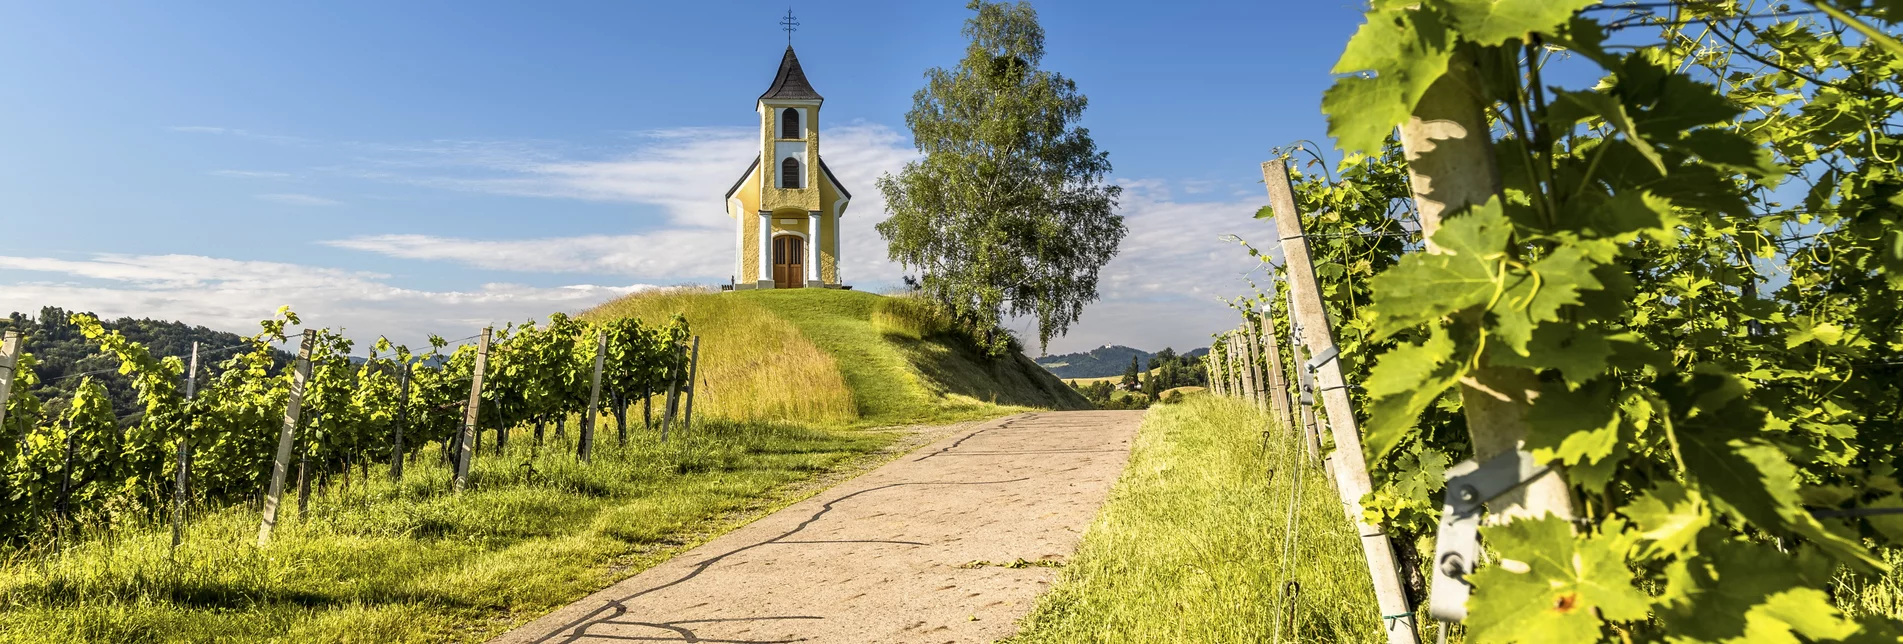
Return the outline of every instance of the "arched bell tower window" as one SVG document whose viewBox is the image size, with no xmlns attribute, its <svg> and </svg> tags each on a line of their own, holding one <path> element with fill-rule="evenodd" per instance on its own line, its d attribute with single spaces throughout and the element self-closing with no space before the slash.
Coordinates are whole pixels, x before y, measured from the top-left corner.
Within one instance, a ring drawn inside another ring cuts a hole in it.
<svg viewBox="0 0 1903 644">
<path fill-rule="evenodd" d="M 794 189 L 801 187 L 801 164 L 797 159 L 789 157 L 783 160 L 781 167 L 782 176 L 781 185 L 782 188 Z"/>
<path fill-rule="evenodd" d="M 801 135 L 800 114 L 798 109 L 789 107 L 783 110 L 781 116 L 781 138 L 788 139 L 796 139 L 805 138 Z"/>
</svg>

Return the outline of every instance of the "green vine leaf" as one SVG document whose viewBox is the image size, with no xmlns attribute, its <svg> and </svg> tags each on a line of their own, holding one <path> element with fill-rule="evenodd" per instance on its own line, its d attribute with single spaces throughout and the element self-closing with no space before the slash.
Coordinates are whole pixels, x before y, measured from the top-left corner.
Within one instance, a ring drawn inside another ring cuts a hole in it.
<svg viewBox="0 0 1903 644">
<path fill-rule="evenodd" d="M 1513 39 L 1524 39 L 1531 32 L 1552 32 L 1565 23 L 1578 10 L 1596 4 L 1598 0 L 1450 0 L 1445 4 L 1464 38 L 1482 45 L 1499 45 Z"/>
<path fill-rule="evenodd" d="M 1672 554 L 1691 554 L 1696 552 L 1695 543 L 1700 532 L 1711 523 L 1711 516 L 1698 491 L 1671 480 L 1664 480 L 1620 511 L 1638 528 L 1645 558 L 1656 558 Z"/>
<path fill-rule="evenodd" d="M 1442 252 L 1410 254 L 1371 281 L 1376 294 L 1371 309 L 1376 325 L 1373 333 L 1376 339 L 1386 338 L 1396 332 L 1430 322 L 1463 310 L 1487 305 L 1502 288 L 1502 272 L 1512 228 L 1502 212 L 1498 197 L 1464 215 L 1448 218 L 1431 238 Z"/>
<path fill-rule="evenodd" d="M 1441 23 L 1441 15 L 1429 9 L 1387 7 L 1368 13 L 1368 21 L 1357 30 L 1331 72 L 1342 75 L 1372 72 L 1371 76 L 1356 75 L 1338 78 L 1334 86 L 1324 92 L 1322 104 L 1329 121 L 1329 132 L 1344 152 L 1372 154 L 1381 150 L 1383 142 L 1398 124 L 1404 123 L 1428 87 L 1446 71 L 1452 53 L 1453 37 Z"/>
<path fill-rule="evenodd" d="M 1531 341 L 1534 329 L 1541 323 L 1559 320 L 1561 307 L 1580 303 L 1580 291 L 1597 290 L 1603 286 L 1592 274 L 1595 264 L 1587 256 L 1587 250 L 1579 245 L 1568 245 L 1556 249 L 1524 271 L 1509 271 L 1510 277 L 1505 278 L 1510 285 L 1501 299 L 1490 310 L 1496 320 L 1491 333 L 1503 341 L 1504 345 L 1518 355 L 1529 356 L 1527 345 Z"/>
<path fill-rule="evenodd" d="M 1541 462 L 1557 461 L 1566 466 L 1596 462 L 1611 455 L 1620 438 L 1620 420 L 1614 398 L 1615 385 L 1609 380 L 1601 380 L 1578 390 L 1569 389 L 1562 383 L 1549 383 L 1542 388 L 1527 417 L 1530 429 L 1525 441 L 1526 448 Z"/>
<path fill-rule="evenodd" d="M 1669 170 L 1661 154 L 1647 139 L 1639 134 L 1639 128 L 1617 97 L 1594 91 L 1566 91 L 1556 93 L 1553 107 L 1549 114 L 1549 123 L 1560 128 L 1569 129 L 1576 123 L 1588 117 L 1598 117 L 1625 137 L 1625 141 L 1640 153 L 1660 175 L 1668 174 Z"/>
<path fill-rule="evenodd" d="M 1503 525 L 1481 528 L 1481 535 L 1498 555 L 1498 562 L 1471 575 L 1475 591 L 1469 602 L 1469 641 L 1477 643 L 1510 642 L 1533 644 L 1599 641 L 1602 621 L 1628 621 L 1646 618 L 1650 599 L 1631 584 L 1632 576 L 1624 560 L 1635 539 L 1618 519 L 1606 521 L 1598 533 L 1583 538 L 1575 537 L 1568 521 L 1549 515 L 1536 519 L 1519 519 Z"/>
<path fill-rule="evenodd" d="M 1420 345 L 1403 344 L 1380 356 L 1366 381 L 1367 393 L 1373 399 L 1364 444 L 1369 459 L 1380 459 L 1402 441 L 1417 423 L 1422 412 L 1466 374 L 1466 361 L 1454 359 L 1455 343 L 1443 328 L 1436 327 L 1428 339 Z"/>
</svg>

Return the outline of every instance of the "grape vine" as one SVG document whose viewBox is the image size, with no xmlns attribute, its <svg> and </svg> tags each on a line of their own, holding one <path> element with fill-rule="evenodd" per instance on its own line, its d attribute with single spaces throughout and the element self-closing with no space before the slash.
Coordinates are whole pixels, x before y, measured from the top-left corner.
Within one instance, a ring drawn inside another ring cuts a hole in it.
<svg viewBox="0 0 1903 644">
<path fill-rule="evenodd" d="M 268 480 L 291 384 L 290 368 L 275 368 L 273 354 L 299 320 L 295 312 L 283 308 L 233 354 L 223 357 L 215 376 L 200 381 L 192 398 L 184 396 L 185 361 L 178 356 L 159 357 L 82 313 L 70 320 L 103 353 L 115 357 L 136 388 L 139 410 L 114 410 L 104 388 L 88 378 L 71 398 L 43 404 L 32 392 L 42 384 L 33 372 L 32 337 L 27 338 L 0 439 L 0 542 L 28 539 L 71 522 L 109 523 L 117 512 L 160 512 L 169 500 L 180 440 L 189 446 L 193 495 L 207 503 L 228 503 L 255 498 Z M 317 331 L 295 448 L 320 480 L 335 474 L 368 473 L 369 464 L 391 462 L 399 417 L 403 419 L 402 458 L 413 458 L 428 446 L 447 447 L 458 435 L 471 385 L 476 347 L 431 336 L 429 349 L 419 353 L 380 338 L 365 358 L 352 359 L 353 342 L 331 329 Z M 531 322 L 498 330 L 482 390 L 481 429 L 495 429 L 493 447 L 499 452 L 510 428 L 585 413 L 599 332 L 607 335 L 603 380 L 604 410 L 624 419 L 627 405 L 681 371 L 679 345 L 691 334 L 686 320 L 678 316 L 666 325 L 648 325 L 634 318 L 587 322 L 556 313 L 543 327 Z M 407 369 L 410 385 L 407 399 L 398 383 Z"/>
<path fill-rule="evenodd" d="M 1442 468 L 1473 456 L 1466 412 L 1474 395 L 1495 395 L 1525 409 L 1523 449 L 1562 472 L 1574 516 L 1499 515 L 1481 533 L 1494 562 L 1469 576 L 1468 639 L 1475 642 L 1896 640 L 1897 627 L 1878 617 L 1847 614 L 1833 601 L 1835 571 L 1883 572 L 1879 550 L 1903 538 L 1903 518 L 1867 512 L 1903 506 L 1896 462 L 1903 451 L 1903 110 L 1902 5 L 1887 1 L 1816 0 L 1807 7 L 1755 2 L 1594 3 L 1583 0 L 1377 0 L 1335 67 L 1342 76 L 1322 102 L 1345 158 L 1339 177 L 1296 177 L 1298 199 L 1349 380 L 1366 386 L 1355 394 L 1375 488 L 1361 506 L 1398 535 L 1428 535 L 1438 520 Z M 1399 148 L 1393 129 L 1448 127 L 1422 115 L 1438 82 L 1484 109 L 1486 164 L 1448 165 L 1454 152 Z M 1488 199 L 1426 218 L 1406 206 L 1430 198 L 1456 172 L 1497 176 Z M 1523 392 L 1485 389 L 1503 369 L 1528 374 Z"/>
</svg>

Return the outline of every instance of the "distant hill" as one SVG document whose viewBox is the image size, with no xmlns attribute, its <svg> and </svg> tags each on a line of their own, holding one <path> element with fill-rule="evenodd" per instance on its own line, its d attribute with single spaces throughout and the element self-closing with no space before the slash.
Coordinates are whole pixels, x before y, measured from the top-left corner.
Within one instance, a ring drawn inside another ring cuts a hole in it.
<svg viewBox="0 0 1903 644">
<path fill-rule="evenodd" d="M 1149 362 L 1153 354 L 1142 350 L 1120 345 L 1107 345 L 1085 352 L 1038 357 L 1035 362 L 1058 377 L 1065 379 L 1082 379 L 1121 376 L 1129 365 L 1132 356 L 1137 356 L 1143 368 L 1150 368 Z M 1209 352 L 1208 347 L 1200 347 L 1181 354 L 1185 358 L 1199 358 Z"/>
<path fill-rule="evenodd" d="M 1087 352 L 1056 355 L 1037 358 L 1035 362 L 1060 378 L 1097 378 L 1121 375 L 1128 367 L 1133 356 L 1146 364 L 1152 354 L 1148 352 L 1121 345 L 1106 345 Z"/>
</svg>

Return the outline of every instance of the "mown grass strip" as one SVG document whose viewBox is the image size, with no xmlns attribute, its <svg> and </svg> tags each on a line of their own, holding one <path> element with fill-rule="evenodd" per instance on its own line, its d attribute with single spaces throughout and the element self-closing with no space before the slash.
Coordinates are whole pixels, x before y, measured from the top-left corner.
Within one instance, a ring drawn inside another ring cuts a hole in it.
<svg viewBox="0 0 1903 644">
<path fill-rule="evenodd" d="M 1134 445 L 1131 461 L 1074 558 L 1065 565 L 1059 582 L 1024 621 L 1012 644 L 1100 642 L 1269 642 L 1278 610 L 1283 614 L 1282 641 L 1341 642 L 1385 642 L 1358 541 L 1321 469 L 1307 463 L 1294 440 L 1273 440 L 1266 455 L 1261 448 L 1261 429 L 1269 419 L 1240 402 L 1207 396 L 1192 396 L 1183 403 L 1151 407 Z M 1297 476 L 1301 476 L 1295 554 L 1288 563 L 1279 556 L 1287 524 L 1287 509 Z M 1292 576 L 1285 580 L 1283 563 L 1291 564 Z M 1289 591 L 1290 579 L 1300 590 Z"/>
</svg>

